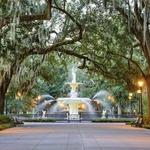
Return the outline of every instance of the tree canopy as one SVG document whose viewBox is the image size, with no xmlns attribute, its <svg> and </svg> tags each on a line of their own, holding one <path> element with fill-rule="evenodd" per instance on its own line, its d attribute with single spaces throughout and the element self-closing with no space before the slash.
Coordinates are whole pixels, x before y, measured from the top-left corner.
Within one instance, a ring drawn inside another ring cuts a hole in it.
<svg viewBox="0 0 150 150">
<path fill-rule="evenodd" d="M 70 63 L 72 58 L 76 61 L 80 62 L 78 67 L 81 69 L 85 69 L 93 75 L 102 75 L 106 78 L 116 82 L 124 86 L 130 91 L 135 91 L 137 88 L 137 80 L 142 78 L 145 82 L 148 91 L 150 90 L 150 76 L 149 72 L 150 66 L 150 26 L 149 24 L 150 4 L 148 0 L 136 0 L 132 1 L 114 0 L 109 0 L 73 1 L 65 0 L 57 1 L 45 0 L 29 1 L 31 0 L 19 1 L 1 0 L 0 9 L 1 14 L 0 19 L 0 37 L 1 41 L 0 48 L 1 48 L 0 55 L 0 113 L 3 113 L 5 98 L 9 86 L 17 89 L 21 88 L 22 92 L 29 92 L 34 87 L 32 83 L 36 82 L 40 75 L 43 79 L 47 79 L 53 71 L 52 69 L 49 71 L 48 67 L 52 68 L 53 64 L 60 60 L 64 63 L 57 65 L 61 67 L 62 64 Z M 57 84 L 58 83 L 52 80 L 53 84 Z M 149 99 L 150 102 L 150 92 L 148 92 Z M 62 69 L 62 74 L 66 74 Z M 48 60 L 51 65 L 47 64 Z M 14 81 L 18 81 L 14 85 Z M 45 86 L 49 89 L 50 88 L 46 85 Z"/>
</svg>

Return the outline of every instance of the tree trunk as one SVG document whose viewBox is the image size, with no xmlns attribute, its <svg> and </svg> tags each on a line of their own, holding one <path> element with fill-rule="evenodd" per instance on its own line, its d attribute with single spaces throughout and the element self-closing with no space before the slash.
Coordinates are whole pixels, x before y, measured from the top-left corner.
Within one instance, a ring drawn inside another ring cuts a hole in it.
<svg viewBox="0 0 150 150">
<path fill-rule="evenodd" d="M 5 102 L 5 97 L 11 81 L 13 75 L 17 73 L 15 72 L 19 69 L 20 65 L 28 55 L 29 54 L 24 54 L 16 57 L 19 57 L 17 58 L 16 58 L 14 62 L 10 65 L 10 68 L 6 71 L 5 72 L 0 82 L 0 114 L 4 114 Z"/>
<path fill-rule="evenodd" d="M 150 75 L 147 75 L 145 80 L 146 80 L 147 93 L 148 101 L 148 115 L 150 119 Z"/>
<path fill-rule="evenodd" d="M 0 114 L 3 114 L 4 113 L 5 103 L 5 96 L 10 83 L 12 76 L 11 76 L 7 74 L 6 74 L 3 80 L 2 79 L 2 83 L 0 85 Z"/>
<path fill-rule="evenodd" d="M 15 67 L 16 69 L 16 64 L 12 64 L 14 65 L 11 65 L 9 70 L 5 72 L 2 79 L 0 83 L 0 114 L 4 114 L 5 102 L 5 98 L 7 91 L 8 88 L 12 78 Z"/>
<path fill-rule="evenodd" d="M 4 109 L 5 95 L 5 91 L 4 93 L 0 87 L 0 114 L 3 114 L 4 113 Z"/>
</svg>

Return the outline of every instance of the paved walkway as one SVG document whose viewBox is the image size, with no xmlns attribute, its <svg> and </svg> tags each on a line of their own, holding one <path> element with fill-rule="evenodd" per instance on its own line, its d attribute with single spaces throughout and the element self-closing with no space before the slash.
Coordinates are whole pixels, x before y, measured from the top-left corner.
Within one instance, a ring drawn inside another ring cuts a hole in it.
<svg viewBox="0 0 150 150">
<path fill-rule="evenodd" d="M 143 129 L 139 128 L 135 128 L 122 124 L 112 123 L 114 124 L 106 123 L 97 124 L 87 123 L 50 123 L 46 123 L 42 124 L 38 123 L 28 123 L 23 127 L 17 127 L 1 131 L 0 134 L 0 150 L 150 150 L 150 130 Z"/>
</svg>

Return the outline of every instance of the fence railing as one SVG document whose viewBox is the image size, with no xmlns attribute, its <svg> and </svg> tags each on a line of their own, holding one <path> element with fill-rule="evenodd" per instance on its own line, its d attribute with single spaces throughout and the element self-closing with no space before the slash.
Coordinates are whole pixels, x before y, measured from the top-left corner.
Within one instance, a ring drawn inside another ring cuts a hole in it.
<svg viewBox="0 0 150 150">
<path fill-rule="evenodd" d="M 16 114 L 18 115 L 12 114 L 12 116 L 14 116 L 18 117 L 18 118 L 23 120 L 32 119 L 55 119 L 57 121 L 69 121 L 67 122 L 74 121 L 90 121 L 96 119 L 110 119 L 121 118 L 132 119 L 137 117 L 137 115 L 133 114 L 124 114 L 120 115 L 116 114 L 111 114 L 103 115 L 102 113 L 98 112 L 93 113 L 85 112 L 81 112 L 78 114 L 76 114 L 76 117 L 74 117 L 70 116 L 74 114 L 71 114 L 71 115 L 67 112 L 56 112 L 58 113 L 39 114 L 41 113 L 31 114 Z"/>
</svg>

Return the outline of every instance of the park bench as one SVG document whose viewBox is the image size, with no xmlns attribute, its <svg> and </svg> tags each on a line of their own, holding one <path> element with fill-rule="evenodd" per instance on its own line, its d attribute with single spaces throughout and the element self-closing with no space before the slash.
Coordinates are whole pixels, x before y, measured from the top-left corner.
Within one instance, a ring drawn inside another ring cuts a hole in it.
<svg viewBox="0 0 150 150">
<path fill-rule="evenodd" d="M 138 127 L 142 127 L 143 123 L 143 117 L 137 117 L 137 118 L 133 123 L 132 121 L 131 126 Z"/>
</svg>

